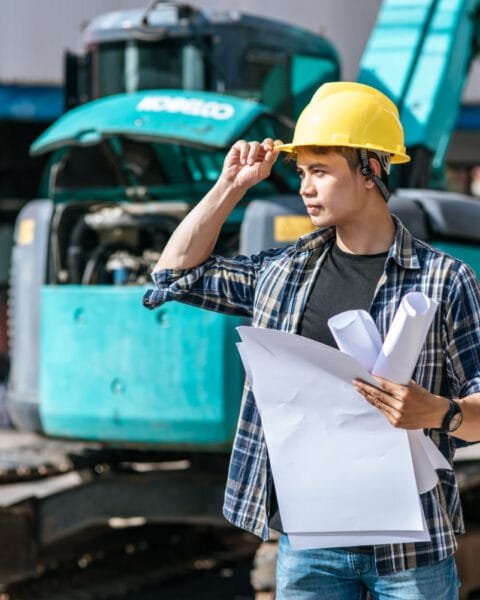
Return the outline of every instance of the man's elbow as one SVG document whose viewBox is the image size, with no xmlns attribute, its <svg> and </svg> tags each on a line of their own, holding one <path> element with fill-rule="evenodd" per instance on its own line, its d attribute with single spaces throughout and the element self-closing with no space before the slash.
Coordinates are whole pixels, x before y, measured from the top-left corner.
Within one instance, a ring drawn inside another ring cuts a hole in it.
<svg viewBox="0 0 480 600">
<path fill-rule="evenodd" d="M 183 269 L 186 268 L 182 266 L 185 261 L 183 255 L 177 253 L 174 257 L 170 256 L 166 256 L 162 255 L 153 269 L 152 274 L 159 272 L 159 271 Z"/>
</svg>

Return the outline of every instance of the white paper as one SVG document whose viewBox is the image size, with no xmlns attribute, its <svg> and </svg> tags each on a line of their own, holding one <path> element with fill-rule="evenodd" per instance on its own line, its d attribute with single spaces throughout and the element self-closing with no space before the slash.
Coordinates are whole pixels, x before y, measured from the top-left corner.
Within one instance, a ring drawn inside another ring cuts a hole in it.
<svg viewBox="0 0 480 600">
<path fill-rule="evenodd" d="M 409 430 L 408 435 L 413 460 L 415 476 L 417 485 L 418 493 L 423 494 L 434 488 L 438 482 L 438 477 L 429 457 L 426 452 L 420 436 L 425 437 L 421 430 Z"/>
<path fill-rule="evenodd" d="M 238 329 L 243 340 L 239 348 L 261 417 L 273 473 L 283 526 L 294 548 L 337 547 L 425 541 L 430 539 L 418 494 L 433 488 L 438 479 L 434 468 L 451 468 L 432 440 L 420 430 L 408 432 L 393 428 L 379 411 L 368 404 L 351 384 L 357 377 L 378 386 L 368 371 L 405 385 L 409 382 L 437 305 L 421 293 L 414 292 L 403 298 L 383 345 L 375 324 L 366 311 L 348 311 L 329 320 L 331 331 L 342 352 L 302 337 L 277 331 L 243 327 Z"/>
<path fill-rule="evenodd" d="M 247 382 L 251 385 L 253 385 L 253 375 L 249 363 L 249 357 L 247 352 L 244 348 L 244 343 L 240 342 L 236 344 L 238 352 L 239 352 L 245 372 L 245 378 Z"/>
<path fill-rule="evenodd" d="M 287 533 L 291 546 L 296 550 L 312 549 L 321 548 L 343 548 L 351 546 L 381 545 L 390 544 L 420 542 L 427 542 L 431 540 L 428 529 L 420 532 L 396 531 L 387 531 L 379 533 L 365 532 L 345 534 L 344 533 L 332 534 L 317 534 L 313 533 L 297 534 Z"/>
<path fill-rule="evenodd" d="M 294 549 L 299 550 L 319 548 L 344 547 L 355 546 L 377 545 L 418 542 L 429 542 L 431 539 L 424 517 L 423 518 L 423 531 L 400 531 L 370 532 L 366 531 L 362 532 L 343 532 L 323 534 L 324 533 L 288 533 L 289 542 Z"/>
<path fill-rule="evenodd" d="M 328 326 L 340 350 L 356 358 L 361 365 L 369 372 L 371 372 L 379 354 L 382 346 L 382 340 L 375 323 L 369 313 L 363 310 L 348 310 L 331 317 L 328 321 Z"/>
<path fill-rule="evenodd" d="M 339 351 L 304 337 L 273 330 L 239 327 L 243 351 L 247 355 L 254 382 L 253 390 L 261 417 L 274 478 L 282 524 L 287 532 L 378 532 L 402 530 L 423 532 L 422 512 L 415 481 L 408 438 L 405 431 L 393 428 L 379 411 L 371 406 L 353 387 L 352 380 L 358 377 L 376 384 L 373 379 L 355 359 Z"/>
<path fill-rule="evenodd" d="M 433 319 L 438 303 L 419 292 L 413 292 L 404 296 L 400 304 L 376 361 L 371 372 L 374 374 L 404 385 L 408 384 L 411 378 L 427 333 Z"/>
<path fill-rule="evenodd" d="M 441 452 L 432 439 L 424 434 L 423 430 L 414 430 L 409 433 L 418 436 L 418 439 L 430 461 L 434 469 L 441 469 L 452 470 L 452 467 L 446 458 Z"/>
</svg>

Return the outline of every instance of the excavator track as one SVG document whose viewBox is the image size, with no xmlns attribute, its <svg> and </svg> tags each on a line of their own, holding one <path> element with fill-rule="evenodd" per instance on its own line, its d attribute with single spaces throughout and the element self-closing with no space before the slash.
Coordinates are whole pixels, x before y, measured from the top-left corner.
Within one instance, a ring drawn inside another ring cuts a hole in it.
<svg viewBox="0 0 480 600">
<path fill-rule="evenodd" d="M 135 532 L 125 532 L 117 541 L 117 547 L 84 553 L 74 562 L 56 565 L 35 577 L 9 586 L 0 595 L 0 600 L 89 600 L 128 600 L 159 597 L 153 593 L 162 589 L 162 598 L 178 598 L 175 591 L 178 587 L 191 589 L 191 595 L 185 597 L 208 598 L 253 598 L 253 592 L 248 585 L 248 572 L 258 541 L 254 537 L 229 528 L 218 528 L 175 526 L 148 527 Z M 229 595 L 213 591 L 232 575 L 239 565 L 243 566 L 243 581 L 236 585 L 243 589 L 243 595 L 239 590 Z M 212 581 L 207 586 L 206 579 Z M 205 595 L 201 593 L 203 587 Z"/>
</svg>

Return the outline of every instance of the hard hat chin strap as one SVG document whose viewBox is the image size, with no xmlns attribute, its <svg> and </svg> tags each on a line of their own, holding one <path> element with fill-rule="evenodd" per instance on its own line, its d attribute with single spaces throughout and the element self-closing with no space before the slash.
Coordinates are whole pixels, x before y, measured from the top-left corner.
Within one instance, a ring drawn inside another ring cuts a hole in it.
<svg viewBox="0 0 480 600">
<path fill-rule="evenodd" d="M 373 180 L 387 203 L 391 194 L 381 178 L 376 175 L 372 170 L 369 162 L 368 151 L 362 147 L 359 151 L 360 167 L 361 174 L 365 177 Z M 380 156 L 379 160 L 383 167 L 383 164 Z M 389 170 L 385 169 L 387 172 Z"/>
</svg>

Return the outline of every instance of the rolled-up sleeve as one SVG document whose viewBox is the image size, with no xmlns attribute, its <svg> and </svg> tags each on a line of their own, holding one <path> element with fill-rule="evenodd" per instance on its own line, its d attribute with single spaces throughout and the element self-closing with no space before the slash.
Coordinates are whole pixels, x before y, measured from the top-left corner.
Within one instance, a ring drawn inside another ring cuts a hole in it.
<svg viewBox="0 0 480 600">
<path fill-rule="evenodd" d="M 445 354 L 451 389 L 454 397 L 462 398 L 480 392 L 480 287 L 474 272 L 471 268 L 463 263 L 458 273 L 449 295 L 448 309 L 446 314 L 447 336 L 449 340 L 447 352 Z M 456 448 L 467 446 L 477 442 L 469 442 L 450 436 L 450 442 Z"/>
<path fill-rule="evenodd" d="M 143 304 L 148 308 L 154 308 L 168 301 L 173 300 L 222 313 L 243 316 L 252 316 L 256 280 L 260 269 L 267 253 L 262 253 L 251 257 L 243 256 L 238 256 L 234 258 L 226 258 L 218 256 L 212 256 L 205 262 L 193 268 L 185 270 L 173 270 L 167 269 L 153 273 L 152 278 L 156 287 L 147 291 L 143 298 Z"/>
<path fill-rule="evenodd" d="M 467 265 L 463 264 L 460 268 L 450 291 L 446 316 L 448 347 L 445 355 L 451 388 L 456 397 L 463 397 L 480 392 L 480 287 L 474 272 Z"/>
</svg>

